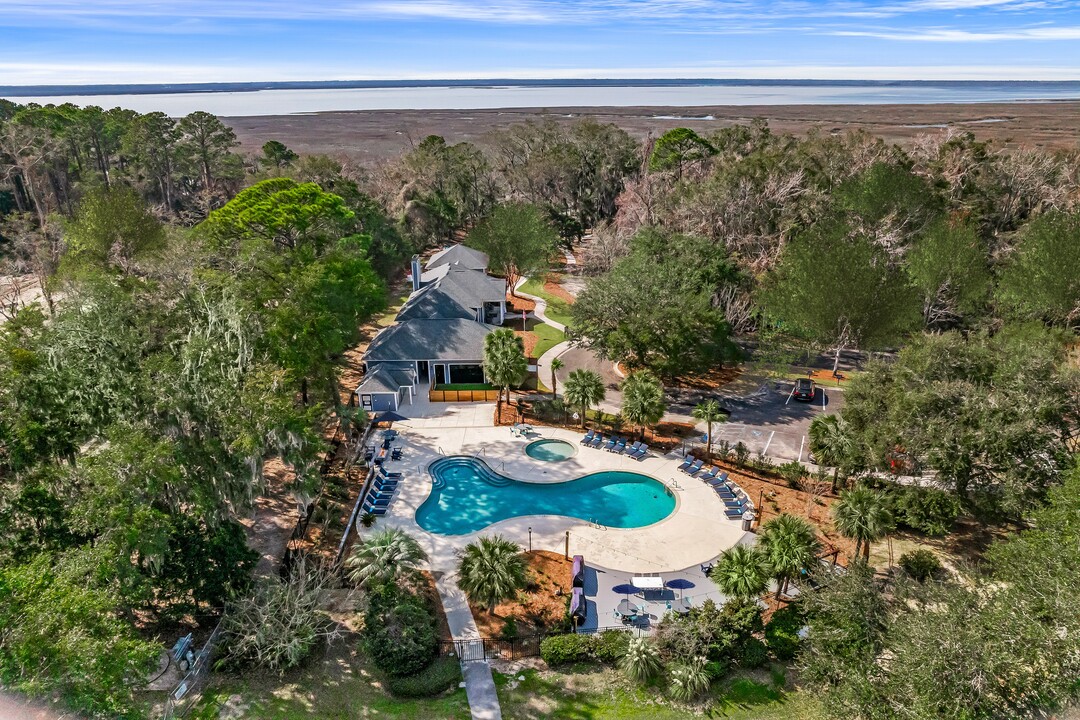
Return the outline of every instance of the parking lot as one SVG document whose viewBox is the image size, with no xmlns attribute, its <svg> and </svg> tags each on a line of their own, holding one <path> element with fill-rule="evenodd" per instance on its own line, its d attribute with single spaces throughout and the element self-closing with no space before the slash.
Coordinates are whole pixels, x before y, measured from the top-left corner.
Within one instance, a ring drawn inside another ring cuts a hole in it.
<svg viewBox="0 0 1080 720">
<path fill-rule="evenodd" d="M 779 462 L 795 460 L 810 464 L 807 433 L 810 423 L 817 414 L 837 412 L 843 405 L 843 391 L 836 388 L 817 386 L 814 399 L 810 402 L 796 400 L 792 397 L 793 381 L 767 382 L 754 393 L 737 397 L 724 397 L 721 402 L 733 412 L 728 421 L 714 428 L 714 443 L 725 440 L 733 445 L 741 440 L 748 448 L 753 456 L 761 452 Z"/>
</svg>

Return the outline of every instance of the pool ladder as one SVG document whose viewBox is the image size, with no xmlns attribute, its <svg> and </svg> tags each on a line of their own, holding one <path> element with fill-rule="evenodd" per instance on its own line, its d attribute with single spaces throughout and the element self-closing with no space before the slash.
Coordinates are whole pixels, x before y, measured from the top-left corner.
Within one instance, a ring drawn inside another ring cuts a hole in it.
<svg viewBox="0 0 1080 720">
<path fill-rule="evenodd" d="M 591 526 L 601 530 L 606 530 L 607 527 L 599 523 L 596 518 L 589 518 L 588 522 L 589 522 Z"/>
</svg>

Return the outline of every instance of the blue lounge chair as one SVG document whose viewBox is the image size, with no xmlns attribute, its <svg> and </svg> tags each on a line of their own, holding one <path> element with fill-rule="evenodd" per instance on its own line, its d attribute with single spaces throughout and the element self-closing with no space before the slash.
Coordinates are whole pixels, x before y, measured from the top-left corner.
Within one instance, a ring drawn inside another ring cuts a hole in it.
<svg viewBox="0 0 1080 720">
<path fill-rule="evenodd" d="M 744 509 L 738 508 L 740 509 L 725 509 L 725 516 L 728 518 L 741 518 L 744 513 Z"/>
<path fill-rule="evenodd" d="M 692 465 L 685 470 L 687 474 L 692 476 L 701 470 L 704 462 L 700 460 L 696 460 Z"/>
<path fill-rule="evenodd" d="M 594 448 L 599 448 L 605 441 L 605 439 L 602 432 L 597 432 L 594 437 L 590 444 Z"/>
<path fill-rule="evenodd" d="M 623 453 L 626 448 L 626 440 L 621 438 L 616 442 L 615 447 L 610 450 L 617 454 Z"/>
<path fill-rule="evenodd" d="M 373 498 L 369 495 L 365 500 L 365 504 L 370 505 L 376 507 L 388 507 L 391 501 L 391 498 Z"/>
<path fill-rule="evenodd" d="M 374 506 L 366 504 L 363 507 L 363 511 L 366 513 L 370 513 L 376 515 L 385 515 L 388 509 L 386 506 Z"/>
<path fill-rule="evenodd" d="M 642 443 L 640 447 L 630 456 L 639 462 L 648 456 L 649 448 L 648 444 Z"/>
<path fill-rule="evenodd" d="M 730 509 L 739 509 L 744 508 L 746 504 L 745 500 L 736 499 L 734 500 L 724 500 L 725 506 Z"/>
<path fill-rule="evenodd" d="M 375 479 L 373 486 L 379 488 L 384 488 L 395 489 L 399 484 L 399 480 L 393 479 L 387 479 L 379 477 Z"/>
<path fill-rule="evenodd" d="M 727 472 L 722 472 L 719 477 L 720 481 L 727 482 L 729 476 Z"/>
<path fill-rule="evenodd" d="M 722 488 L 729 488 L 727 483 L 721 475 L 720 477 L 718 477 L 706 480 L 707 484 L 717 489 Z"/>
<path fill-rule="evenodd" d="M 707 471 L 703 474 L 699 476 L 699 479 L 705 482 L 708 482 L 716 478 L 719 472 L 717 468 L 710 466 Z"/>
<path fill-rule="evenodd" d="M 595 436 L 595 431 L 589 430 L 584 437 L 580 440 L 580 444 L 588 444 L 592 441 Z"/>
<path fill-rule="evenodd" d="M 384 468 L 380 467 L 378 472 L 378 476 L 384 479 L 389 480 L 401 480 L 403 477 L 403 473 L 399 472 L 387 472 Z"/>
<path fill-rule="evenodd" d="M 632 456 L 635 452 L 636 453 L 643 443 L 640 441 L 636 441 L 625 449 L 625 454 Z"/>
<path fill-rule="evenodd" d="M 733 501 L 737 500 L 737 496 L 729 491 L 723 490 L 717 490 L 716 493 L 719 498 L 726 503 L 727 502 Z"/>
<path fill-rule="evenodd" d="M 605 450 L 610 451 L 614 448 L 618 441 L 618 436 L 611 436 L 606 443 L 604 447 Z"/>
<path fill-rule="evenodd" d="M 695 459 L 693 456 L 687 456 L 684 461 L 677 469 L 684 472 L 694 463 Z"/>
</svg>

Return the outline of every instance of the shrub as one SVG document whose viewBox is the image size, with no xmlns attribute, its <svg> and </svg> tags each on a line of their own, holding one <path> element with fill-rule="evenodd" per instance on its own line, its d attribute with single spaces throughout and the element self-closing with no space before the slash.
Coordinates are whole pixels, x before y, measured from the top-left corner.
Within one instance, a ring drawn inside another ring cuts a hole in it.
<svg viewBox="0 0 1080 720">
<path fill-rule="evenodd" d="M 515 618 L 511 616 L 505 619 L 499 634 L 500 639 L 511 641 L 517 639 L 518 635 L 518 630 Z"/>
<path fill-rule="evenodd" d="M 775 612 L 765 628 L 765 638 L 769 648 L 778 661 L 787 662 L 793 659 L 797 651 L 800 638 L 798 634 L 804 623 L 800 613 L 791 605 Z"/>
<path fill-rule="evenodd" d="M 363 650 L 377 667 L 392 676 L 405 676 L 417 673 L 431 663 L 436 653 L 438 643 L 435 613 L 428 599 L 402 591 L 396 585 L 386 585 L 371 593 L 362 636 Z"/>
<path fill-rule="evenodd" d="M 929 535 L 945 535 L 950 531 L 960 511 L 960 500 L 953 494 L 934 488 L 907 487 L 899 495 L 896 501 L 896 514 L 899 521 L 911 528 Z"/>
<path fill-rule="evenodd" d="M 599 661 L 607 663 L 616 663 L 626 654 L 631 639 L 629 633 L 618 630 L 606 630 L 596 635 L 595 650 L 595 658 Z"/>
<path fill-rule="evenodd" d="M 693 699 L 707 690 L 710 684 L 710 678 L 705 668 L 706 664 L 706 659 L 702 657 L 692 659 L 689 663 L 673 665 L 670 671 L 669 682 L 669 692 L 674 699 L 685 702 Z"/>
<path fill-rule="evenodd" d="M 642 637 L 630 638 L 624 655 L 619 662 L 619 666 L 631 680 L 644 683 L 654 677 L 659 671 L 662 665 L 658 651 L 655 645 L 646 638 Z"/>
<path fill-rule="evenodd" d="M 721 621 L 730 630 L 740 636 L 748 636 L 763 631 L 762 608 L 753 599 L 744 599 L 742 600 L 732 600 L 724 604 L 720 612 Z"/>
<path fill-rule="evenodd" d="M 462 677 L 459 661 L 455 658 L 439 658 L 418 673 L 405 677 L 398 677 L 390 676 L 387 680 L 387 686 L 391 693 L 399 697 L 414 698 L 429 697 L 438 695 L 454 687 L 461 681 Z"/>
<path fill-rule="evenodd" d="M 919 582 L 923 582 L 940 570 L 942 566 L 938 557 L 931 551 L 924 549 L 919 549 L 901 555 L 899 562 L 900 567 L 911 577 Z"/>
<path fill-rule="evenodd" d="M 750 450 L 742 441 L 738 441 L 733 448 L 733 452 L 737 466 L 740 468 L 744 467 L 750 456 Z"/>
<path fill-rule="evenodd" d="M 791 461 L 781 465 L 777 468 L 779 473 L 789 486 L 794 489 L 801 489 L 802 483 L 807 474 L 806 469 L 799 461 Z"/>
<path fill-rule="evenodd" d="M 541 642 L 540 649 L 541 658 L 550 666 L 556 666 L 565 664 L 585 661 L 593 659 L 597 640 L 593 635 L 568 634 L 547 637 Z"/>
<path fill-rule="evenodd" d="M 720 660 L 721 661 L 708 661 L 705 665 L 705 671 L 713 681 L 723 678 L 730 671 L 730 665 L 728 662 Z"/>
<path fill-rule="evenodd" d="M 764 643 L 757 638 L 752 636 L 744 639 L 738 647 L 736 651 L 736 662 L 742 667 L 748 669 L 753 669 L 763 667 L 768 661 L 768 651 Z"/>
</svg>

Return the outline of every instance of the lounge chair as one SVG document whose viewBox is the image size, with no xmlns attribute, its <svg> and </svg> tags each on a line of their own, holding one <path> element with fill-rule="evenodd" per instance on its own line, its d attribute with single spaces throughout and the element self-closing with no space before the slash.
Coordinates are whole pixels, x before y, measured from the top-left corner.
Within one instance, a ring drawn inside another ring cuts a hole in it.
<svg viewBox="0 0 1080 720">
<path fill-rule="evenodd" d="M 695 459 L 693 456 L 687 456 L 684 461 L 677 469 L 684 472 L 694 463 Z"/>
<path fill-rule="evenodd" d="M 384 489 L 396 489 L 399 484 L 399 480 L 390 480 L 377 477 L 373 484 L 373 487 Z"/>
<path fill-rule="evenodd" d="M 700 471 L 703 465 L 703 460 L 697 460 L 684 471 L 689 475 L 693 476 Z"/>
<path fill-rule="evenodd" d="M 605 441 L 605 439 L 602 432 L 597 432 L 594 437 L 591 443 L 590 442 L 591 447 L 598 449 Z"/>
<path fill-rule="evenodd" d="M 729 476 L 727 472 L 722 472 L 719 477 L 720 481 L 727 482 Z"/>
<path fill-rule="evenodd" d="M 605 444 L 604 447 L 605 450 L 610 451 L 614 448 L 618 441 L 618 436 L 611 436 Z"/>
<path fill-rule="evenodd" d="M 716 489 L 724 488 L 728 488 L 728 485 L 722 476 L 706 480 L 706 483 Z"/>
<path fill-rule="evenodd" d="M 729 500 L 724 500 L 725 506 L 730 509 L 737 509 L 744 508 L 746 505 L 745 498 L 741 499 Z"/>
<path fill-rule="evenodd" d="M 716 493 L 719 498 L 726 503 L 734 501 L 739 497 L 729 491 L 721 490 L 717 490 Z"/>
<path fill-rule="evenodd" d="M 648 444 L 642 443 L 640 447 L 630 456 L 639 462 L 648 456 L 649 448 Z"/>
<path fill-rule="evenodd" d="M 632 455 L 637 452 L 637 451 L 643 443 L 640 441 L 635 441 L 632 445 L 627 447 L 625 450 L 625 454 Z"/>
<path fill-rule="evenodd" d="M 365 504 L 363 507 L 363 511 L 366 513 L 370 513 L 376 515 L 385 515 L 388 509 L 387 506 L 377 506 Z"/>
<path fill-rule="evenodd" d="M 618 454 L 623 453 L 626 448 L 626 440 L 621 438 L 616 442 L 615 447 L 611 448 L 611 452 Z"/>
<path fill-rule="evenodd" d="M 387 507 L 391 501 L 391 497 L 372 497 L 370 494 L 365 500 L 365 504 L 371 505 L 377 507 Z"/>
<path fill-rule="evenodd" d="M 581 444 L 588 444 L 592 441 L 595 436 L 595 431 L 589 430 L 583 438 L 578 442 Z"/>
<path fill-rule="evenodd" d="M 399 480 L 403 478 L 403 473 L 399 472 L 391 472 L 387 471 L 384 467 L 379 467 L 378 474 L 386 479 Z"/>
<path fill-rule="evenodd" d="M 725 516 L 732 519 L 741 518 L 744 513 L 744 509 L 740 508 L 734 508 L 730 509 L 725 509 Z"/>
<path fill-rule="evenodd" d="M 704 474 L 700 475 L 698 479 L 702 480 L 703 482 L 707 482 L 716 478 L 719 472 L 717 468 L 710 466 Z"/>
</svg>

